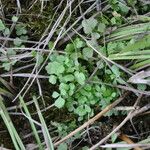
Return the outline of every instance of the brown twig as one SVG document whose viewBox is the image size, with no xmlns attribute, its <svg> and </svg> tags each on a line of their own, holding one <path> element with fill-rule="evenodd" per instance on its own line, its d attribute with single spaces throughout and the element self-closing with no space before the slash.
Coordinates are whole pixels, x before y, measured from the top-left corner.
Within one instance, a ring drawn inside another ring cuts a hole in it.
<svg viewBox="0 0 150 150">
<path fill-rule="evenodd" d="M 118 137 L 123 141 L 124 141 L 129 144 L 135 144 L 127 135 L 123 134 L 122 134 Z M 134 150 L 143 150 L 139 147 L 135 147 Z"/>
</svg>

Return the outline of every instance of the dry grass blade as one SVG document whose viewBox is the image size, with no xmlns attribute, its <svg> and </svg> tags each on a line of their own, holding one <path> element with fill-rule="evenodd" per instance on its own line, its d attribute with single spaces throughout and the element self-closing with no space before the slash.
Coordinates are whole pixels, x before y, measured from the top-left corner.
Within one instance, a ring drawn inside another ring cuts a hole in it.
<svg viewBox="0 0 150 150">
<path fill-rule="evenodd" d="M 10 150 L 12 149 L 3 148 L 5 147 L 0 147 L 0 150 Z"/>
<path fill-rule="evenodd" d="M 30 77 L 31 78 L 37 77 L 36 78 L 48 79 L 50 77 L 48 76 L 40 75 L 32 74 L 32 76 L 28 73 L 17 73 L 19 74 L 14 74 L 11 76 L 16 77 L 20 77 L 25 78 L 23 77 L 28 78 Z M 9 77 L 12 75 L 10 74 L 5 74 L 3 75 L 2 73 L 1 77 Z"/>
<path fill-rule="evenodd" d="M 21 14 L 21 5 L 19 0 L 16 0 L 17 2 L 18 9 Z"/>
<path fill-rule="evenodd" d="M 119 138 L 127 143 L 131 146 L 131 144 L 134 148 L 134 150 L 142 150 L 139 146 L 135 147 L 133 146 L 134 144 L 137 145 L 139 144 L 135 144 L 127 135 L 123 134 L 122 133 L 119 137 Z M 106 146 L 106 145 L 105 144 L 105 146 Z M 118 145 L 117 144 L 117 146 L 118 146 Z"/>
<path fill-rule="evenodd" d="M 150 146 L 150 144 L 108 144 L 100 146 L 102 148 L 134 148 L 134 150 L 142 150 L 146 148 L 149 148 Z M 139 147 L 141 148 L 136 148 Z"/>
<path fill-rule="evenodd" d="M 146 84 L 150 85 L 150 80 L 146 79 L 143 78 L 147 78 L 150 77 L 150 71 L 141 71 L 137 73 L 136 74 L 129 78 L 128 82 L 135 83 L 136 84 L 140 83 L 141 84 Z"/>
</svg>

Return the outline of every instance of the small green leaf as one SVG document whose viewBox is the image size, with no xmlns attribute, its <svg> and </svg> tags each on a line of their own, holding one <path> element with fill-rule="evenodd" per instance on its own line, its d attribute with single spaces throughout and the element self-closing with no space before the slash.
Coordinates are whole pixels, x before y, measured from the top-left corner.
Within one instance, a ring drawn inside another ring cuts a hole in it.
<svg viewBox="0 0 150 150">
<path fill-rule="evenodd" d="M 69 94 L 71 97 L 74 93 L 75 87 L 76 86 L 72 83 L 69 84 L 70 88 L 69 90 Z"/>
<path fill-rule="evenodd" d="M 64 106 L 65 102 L 66 101 L 62 98 L 60 97 L 55 101 L 54 105 L 58 108 L 62 108 Z"/>
<path fill-rule="evenodd" d="M 58 149 L 56 150 L 67 150 L 67 144 L 65 143 L 61 143 L 58 147 Z"/>
<path fill-rule="evenodd" d="M 4 33 L 3 31 L 4 36 L 6 36 L 10 34 L 10 32 L 9 28 L 5 28 Z"/>
<path fill-rule="evenodd" d="M 96 41 L 96 40 L 100 38 L 100 34 L 95 32 L 93 32 L 92 34 L 91 32 L 92 39 Z"/>
<path fill-rule="evenodd" d="M 75 85 L 72 83 L 69 84 L 71 90 L 74 90 L 75 89 Z"/>
<path fill-rule="evenodd" d="M 60 91 L 62 89 L 69 90 L 69 85 L 64 83 L 61 83 L 59 87 Z"/>
<path fill-rule="evenodd" d="M 40 66 L 42 63 L 44 59 L 42 54 L 38 53 L 36 55 L 36 60 L 37 66 Z"/>
<path fill-rule="evenodd" d="M 88 47 L 87 47 L 82 50 L 83 56 L 85 59 L 91 58 L 93 55 L 93 49 L 92 49 Z"/>
<path fill-rule="evenodd" d="M 126 12 L 127 14 L 130 9 L 127 5 L 122 3 L 123 2 L 119 2 L 118 5 L 119 6 L 121 11 L 126 14 Z"/>
<path fill-rule="evenodd" d="M 77 70 L 74 74 L 76 79 L 79 84 L 83 85 L 85 83 L 85 79 L 86 79 L 84 74 L 81 72 L 80 74 Z"/>
<path fill-rule="evenodd" d="M 83 20 L 82 23 L 83 28 L 85 33 L 88 34 L 92 33 L 93 29 L 95 28 L 97 24 L 97 20 L 92 17 L 91 18 Z"/>
<path fill-rule="evenodd" d="M 116 133 L 115 133 L 111 136 L 111 140 L 113 144 L 116 140 L 117 138 L 118 137 Z"/>
<path fill-rule="evenodd" d="M 8 57 L 9 56 L 14 55 L 16 55 L 16 51 L 12 49 L 8 49 L 7 52 Z"/>
<path fill-rule="evenodd" d="M 21 34 L 20 39 L 26 41 L 28 40 L 28 36 L 26 35 L 22 35 Z"/>
<path fill-rule="evenodd" d="M 19 36 L 27 33 L 27 29 L 26 31 L 25 26 L 24 24 L 18 24 L 18 26 L 17 24 L 15 28 L 16 30 L 16 34 Z"/>
<path fill-rule="evenodd" d="M 113 92 L 111 96 L 114 97 L 116 97 L 117 94 L 115 93 L 117 92 Z"/>
<path fill-rule="evenodd" d="M 16 46 L 20 46 L 22 43 L 21 39 L 17 37 L 17 38 L 14 39 L 14 45 Z"/>
<path fill-rule="evenodd" d="M 96 63 L 96 64 L 99 69 L 100 69 L 104 68 L 104 64 L 102 60 L 101 60 Z"/>
<path fill-rule="evenodd" d="M 102 92 L 105 92 L 106 90 L 106 88 L 103 84 L 101 87 Z"/>
<path fill-rule="evenodd" d="M 112 72 L 114 73 L 116 77 L 119 77 L 120 76 L 120 72 L 118 67 L 114 65 L 111 67 Z"/>
<path fill-rule="evenodd" d="M 3 31 L 5 29 L 5 25 L 3 23 L 1 19 L 0 20 L 0 31 Z"/>
<path fill-rule="evenodd" d="M 54 42 L 50 41 L 48 44 L 48 48 L 51 50 L 53 48 L 54 44 Z"/>
<path fill-rule="evenodd" d="M 90 104 L 93 105 L 95 105 L 96 101 L 94 100 L 90 100 Z"/>
<path fill-rule="evenodd" d="M 85 105 L 85 108 L 86 112 L 90 113 L 91 112 L 91 108 L 87 105 Z"/>
<path fill-rule="evenodd" d="M 69 112 L 71 112 L 75 109 L 74 108 L 72 101 L 70 101 L 66 103 L 66 107 L 67 107 Z"/>
<path fill-rule="evenodd" d="M 34 57 L 36 57 L 37 52 L 34 50 L 32 50 L 31 55 Z"/>
<path fill-rule="evenodd" d="M 69 74 L 63 77 L 63 78 L 65 82 L 74 81 L 74 76 L 71 74 Z"/>
<path fill-rule="evenodd" d="M 81 121 L 83 121 L 83 116 L 79 116 L 78 119 L 79 123 Z"/>
<path fill-rule="evenodd" d="M 65 70 L 64 66 L 62 66 L 64 65 L 58 62 L 54 61 L 54 62 L 47 63 L 49 64 L 46 66 L 47 73 L 50 74 L 54 74 L 58 75 L 64 72 Z"/>
<path fill-rule="evenodd" d="M 66 48 L 65 49 L 66 52 L 70 53 L 74 51 L 75 49 L 74 44 L 67 44 Z"/>
<path fill-rule="evenodd" d="M 53 62 L 54 61 L 56 61 L 58 54 L 56 53 L 51 55 L 50 55 L 49 59 Z"/>
<path fill-rule="evenodd" d="M 116 23 L 116 18 L 114 17 L 110 19 L 112 20 L 111 21 L 112 25 L 115 25 Z"/>
<path fill-rule="evenodd" d="M 56 58 L 56 59 L 59 63 L 63 63 L 65 60 L 65 56 L 61 55 L 58 55 Z"/>
<path fill-rule="evenodd" d="M 107 88 L 106 90 L 102 92 L 103 96 L 103 97 L 107 98 L 111 97 L 112 92 L 113 92 L 111 88 Z"/>
<path fill-rule="evenodd" d="M 27 30 L 26 29 L 22 29 L 22 34 L 27 34 Z"/>
<path fill-rule="evenodd" d="M 107 69 L 106 68 L 105 73 L 111 75 L 112 74 L 111 70 Z"/>
<path fill-rule="evenodd" d="M 87 45 L 91 45 L 93 47 L 97 49 L 99 49 L 98 45 L 96 40 L 92 39 L 87 41 Z"/>
<path fill-rule="evenodd" d="M 59 86 L 59 88 L 61 95 L 66 96 L 67 96 L 67 92 L 68 93 L 67 91 L 69 90 L 69 85 L 64 83 L 61 83 Z"/>
<path fill-rule="evenodd" d="M 89 100 L 85 97 L 87 96 L 80 96 L 78 99 L 79 104 L 84 104 Z"/>
<path fill-rule="evenodd" d="M 82 147 L 82 150 L 88 150 L 90 149 L 86 146 Z"/>
<path fill-rule="evenodd" d="M 10 62 L 5 62 L 2 64 L 2 68 L 3 66 L 6 71 L 10 71 L 11 66 L 15 64 L 16 62 L 17 61 L 14 61 Z"/>
<path fill-rule="evenodd" d="M 95 87 L 96 91 L 100 92 L 101 90 L 101 89 L 99 85 L 95 85 Z"/>
<path fill-rule="evenodd" d="M 75 114 L 76 112 L 79 116 L 83 116 L 86 115 L 87 112 L 86 111 L 83 105 L 81 105 L 77 107 L 75 111 Z"/>
<path fill-rule="evenodd" d="M 55 98 L 59 97 L 60 94 L 58 92 L 54 91 L 52 95 L 53 98 Z"/>
<path fill-rule="evenodd" d="M 77 49 L 82 48 L 85 44 L 83 41 L 78 38 L 76 38 L 74 42 L 75 46 Z"/>
<path fill-rule="evenodd" d="M 104 32 L 106 27 L 104 23 L 99 23 L 98 27 L 98 31 L 102 33 Z"/>
<path fill-rule="evenodd" d="M 52 84 L 56 84 L 57 78 L 56 76 L 52 75 L 50 75 L 49 80 L 50 83 Z"/>
<path fill-rule="evenodd" d="M 126 82 L 121 78 L 120 77 L 116 78 L 116 81 L 121 84 L 124 84 L 125 86 Z"/>
<path fill-rule="evenodd" d="M 9 71 L 10 71 L 11 64 L 6 62 L 7 63 L 3 63 L 2 66 L 4 69 L 4 70 Z"/>
<path fill-rule="evenodd" d="M 92 87 L 92 86 L 88 84 L 83 88 L 87 91 L 91 91 Z"/>
<path fill-rule="evenodd" d="M 65 89 L 61 89 L 60 92 L 60 93 L 62 96 L 66 96 L 67 95 L 67 91 Z"/>
<path fill-rule="evenodd" d="M 12 20 L 14 23 L 18 21 L 18 17 L 14 16 L 13 15 Z"/>
<path fill-rule="evenodd" d="M 138 84 L 137 86 L 138 90 L 140 90 L 145 91 L 147 87 L 145 84 Z"/>
</svg>

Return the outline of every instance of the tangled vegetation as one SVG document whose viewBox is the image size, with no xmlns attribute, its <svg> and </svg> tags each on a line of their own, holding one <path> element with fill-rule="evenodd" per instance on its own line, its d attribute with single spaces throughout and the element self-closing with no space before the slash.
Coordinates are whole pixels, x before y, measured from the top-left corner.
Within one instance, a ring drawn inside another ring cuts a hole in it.
<svg viewBox="0 0 150 150">
<path fill-rule="evenodd" d="M 42 0 L 28 1 L 18 1 L 2 0 L 0 3 L 1 7 L 0 26 L 0 38 L 1 42 L 0 53 L 0 114 L 1 118 L 0 133 L 0 140 L 1 148 L 6 148 L 20 150 L 46 149 L 49 150 L 68 150 L 79 149 L 84 150 L 105 149 L 109 150 L 114 148 L 128 150 L 133 149 L 138 150 L 150 147 L 149 120 L 150 72 L 149 68 L 150 64 L 150 12 L 150 2 L 142 0 L 108 0 L 104 1 L 98 0 L 83 0 L 79 1 L 75 0 L 47 1 Z"/>
</svg>

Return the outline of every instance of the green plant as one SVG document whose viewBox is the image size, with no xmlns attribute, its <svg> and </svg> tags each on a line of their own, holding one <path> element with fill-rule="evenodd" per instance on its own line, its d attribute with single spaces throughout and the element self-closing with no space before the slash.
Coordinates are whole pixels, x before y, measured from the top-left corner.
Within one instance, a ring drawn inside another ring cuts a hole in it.
<svg viewBox="0 0 150 150">
<path fill-rule="evenodd" d="M 49 77 L 49 82 L 54 85 L 58 83 L 58 91 L 54 91 L 52 95 L 52 96 L 55 100 L 54 105 L 58 108 L 66 108 L 71 112 L 78 115 L 78 119 L 82 121 L 85 116 L 93 116 L 94 114 L 94 110 L 95 106 L 99 106 L 99 109 L 107 105 L 118 96 L 118 92 L 115 89 L 102 84 L 101 86 L 98 82 L 105 82 L 109 83 L 110 82 L 114 82 L 114 84 L 118 82 L 123 82 L 120 77 L 120 72 L 118 68 L 113 66 L 111 70 L 106 67 L 107 68 L 106 70 L 103 64 L 97 73 L 97 74 L 92 77 L 92 81 L 96 81 L 98 83 L 89 83 L 87 82 L 90 76 L 89 70 L 88 67 L 88 61 L 92 60 L 93 51 L 92 54 L 90 52 L 92 51 L 83 41 L 78 38 L 74 40 L 74 42 L 67 45 L 65 51 L 66 51 L 66 55 L 61 55 L 57 53 L 51 55 L 50 57 L 50 61 L 46 67 L 47 72 L 50 76 Z M 107 76 L 103 79 L 101 79 L 101 78 L 103 75 Z M 103 73 L 104 74 L 99 73 L 102 71 Z M 98 62 L 97 65 L 99 65 Z M 83 64 L 85 63 L 86 65 Z"/>
<path fill-rule="evenodd" d="M 92 17 L 88 19 L 84 19 L 82 22 L 83 30 L 84 32 L 89 38 L 88 42 L 94 47 L 98 49 L 100 48 L 100 47 L 97 41 L 98 41 L 105 31 L 106 27 L 105 23 L 101 22 L 98 22 L 97 19 L 96 19 Z M 85 54 L 89 54 L 87 53 L 89 52 L 85 53 Z M 92 49 L 91 51 L 93 51 Z M 91 52 L 90 53 L 91 55 Z"/>
<path fill-rule="evenodd" d="M 130 9 L 130 7 L 129 7 L 127 2 L 123 0 L 109 0 L 109 5 L 110 3 L 111 7 L 113 10 L 125 15 L 126 14 L 127 14 Z"/>
<path fill-rule="evenodd" d="M 39 150 L 42 150 L 43 148 L 41 141 L 39 136 L 35 125 L 33 121 L 30 113 L 27 106 L 26 105 L 22 97 L 20 95 L 19 100 L 20 98 L 20 103 L 22 106 L 25 112 L 25 113 L 28 117 L 29 119 L 30 117 L 29 122 L 30 124 L 35 138 L 39 148 Z"/>
<path fill-rule="evenodd" d="M 30 149 L 31 146 L 41 150 L 46 149 L 56 149 L 60 150 L 75 149 L 80 149 L 85 150 L 90 149 L 91 144 L 95 143 L 110 133 L 113 125 L 117 118 L 123 119 L 128 112 L 133 109 L 132 105 L 136 100 L 138 95 L 140 99 L 144 98 L 144 102 L 139 106 L 143 107 L 148 102 L 147 97 L 149 86 L 147 74 L 147 69 L 150 63 L 150 37 L 148 34 L 150 30 L 150 18 L 148 14 L 150 6 L 146 0 L 117 0 L 97 1 L 99 0 L 63 1 L 57 0 L 49 2 L 40 1 L 17 1 L 13 4 L 11 0 L 1 1 L 2 10 L 0 22 L 0 37 L 1 41 L 0 56 L 0 71 L 1 75 L 0 80 L 0 109 L 1 123 L 0 127 L 3 131 L 5 125 L 11 138 L 5 138 L 4 132 L 0 133 L 0 143 L 7 149 Z M 145 125 L 143 117 L 141 122 L 139 116 L 137 121 L 132 123 L 136 125 L 140 121 L 139 127 L 141 132 L 147 132 L 147 128 L 140 128 Z M 119 144 L 119 138 L 117 138 L 117 134 L 113 134 L 108 142 Z M 132 130 L 123 129 L 125 134 L 127 133 L 131 134 Z M 126 99 L 123 93 L 129 90 L 129 95 Z M 119 107 L 112 107 L 117 103 L 122 100 Z M 144 79 L 141 76 L 140 71 L 147 75 Z M 96 121 L 102 113 L 103 115 L 102 119 Z M 142 139 L 146 138 L 146 134 L 142 134 Z M 108 110 L 107 114 L 103 114 Z M 47 74 L 49 79 L 47 81 Z"/>
<path fill-rule="evenodd" d="M 67 136 L 71 131 L 77 127 L 76 122 L 77 121 L 73 121 L 69 122 L 61 123 L 55 122 L 51 122 L 51 125 L 55 127 L 56 127 L 55 133 L 61 138 Z M 64 143 L 63 143 L 58 146 L 58 150 L 63 150 L 61 149 L 67 150 L 67 143 L 70 143 L 76 140 L 76 139 L 80 139 L 81 137 L 80 133 L 78 133 L 76 134 L 69 139 Z"/>
<path fill-rule="evenodd" d="M 0 94 L 0 115 L 2 118 L 6 126 L 11 137 L 13 143 L 16 150 L 21 150 L 19 149 L 25 150 L 25 147 L 22 140 L 19 135 L 10 117 L 6 107 L 5 106 L 3 102 L 3 99 Z"/>
<path fill-rule="evenodd" d="M 15 30 L 16 36 L 13 41 L 13 44 L 12 42 L 10 43 L 9 44 L 10 47 L 13 47 L 14 48 L 9 48 L 9 47 L 5 48 L 2 47 L 0 50 L 0 54 L 5 58 L 1 60 L 2 64 L 2 66 L 6 71 L 10 71 L 11 67 L 15 65 L 17 61 L 17 59 L 13 58 L 17 53 L 15 49 L 15 47 L 22 47 L 22 48 L 26 46 L 23 45 L 23 41 L 27 40 L 28 38 L 27 34 L 26 25 L 22 23 L 20 23 L 16 24 L 18 20 L 19 19 L 15 16 L 12 17 L 12 22 L 17 25 L 15 25 Z M 6 27 L 6 26 L 0 18 L 0 32 L 2 33 L 3 37 L 6 37 L 11 35 L 11 33 L 9 27 Z"/>
<path fill-rule="evenodd" d="M 33 100 L 37 111 L 41 126 L 41 127 L 43 134 L 46 144 L 47 148 L 51 150 L 54 150 L 54 148 L 51 136 L 50 135 L 49 131 L 44 118 L 40 110 L 40 108 L 36 97 L 34 96 L 33 95 Z M 32 128 L 33 130 L 33 126 L 32 124 Z M 37 145 L 40 146 L 42 145 Z M 37 139 L 37 136 L 36 137 Z"/>
</svg>

